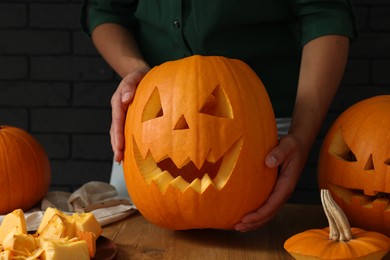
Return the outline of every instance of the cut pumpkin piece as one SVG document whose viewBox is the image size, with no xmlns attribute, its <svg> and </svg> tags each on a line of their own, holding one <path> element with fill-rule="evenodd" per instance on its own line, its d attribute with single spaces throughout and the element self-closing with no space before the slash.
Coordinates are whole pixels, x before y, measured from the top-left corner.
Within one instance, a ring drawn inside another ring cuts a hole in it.
<svg viewBox="0 0 390 260">
<path fill-rule="evenodd" d="M 40 238 L 48 240 L 56 240 L 62 238 L 67 237 L 68 221 L 63 217 L 57 214 L 54 214 L 47 224 L 43 229 L 40 234 Z"/>
<path fill-rule="evenodd" d="M 16 229 L 13 229 L 4 239 L 2 245 L 4 250 L 9 250 L 13 252 L 18 255 L 21 254 L 29 254 L 34 251 L 38 249 L 39 245 L 39 241 L 33 236 L 29 234 L 16 234 Z"/>
<path fill-rule="evenodd" d="M 96 243 L 97 237 L 93 232 L 87 231 L 85 232 L 81 231 L 77 231 L 77 237 L 81 240 L 82 240 L 86 241 L 89 254 L 90 257 L 93 259 L 96 253 Z"/>
<path fill-rule="evenodd" d="M 86 241 L 82 240 L 78 241 L 55 241 L 41 240 L 41 247 L 44 251 L 41 256 L 44 260 L 48 259 L 53 260 L 69 260 L 73 259 L 82 260 L 88 260 L 90 259 L 89 255 Z"/>
<path fill-rule="evenodd" d="M 12 230 L 16 229 L 15 234 L 26 234 L 27 232 L 26 227 L 26 223 L 24 215 L 24 213 L 21 209 L 17 209 L 7 214 L 4 218 L 1 224 L 0 229 L 0 244 L 2 244 L 4 239 Z"/>
<path fill-rule="evenodd" d="M 48 224 L 48 223 L 52 218 L 55 215 L 61 216 L 63 218 L 67 218 L 68 215 L 67 215 L 63 212 L 55 208 L 49 207 L 45 210 L 42 220 L 37 230 L 38 235 L 39 234 L 41 234 L 43 230 Z"/>
</svg>

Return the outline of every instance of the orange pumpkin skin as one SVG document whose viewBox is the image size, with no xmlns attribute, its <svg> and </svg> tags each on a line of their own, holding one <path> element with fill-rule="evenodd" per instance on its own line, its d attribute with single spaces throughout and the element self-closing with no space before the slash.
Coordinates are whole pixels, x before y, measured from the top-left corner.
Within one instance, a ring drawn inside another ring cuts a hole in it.
<svg viewBox="0 0 390 260">
<path fill-rule="evenodd" d="M 320 152 L 318 170 L 319 186 L 330 190 L 335 200 L 346 214 L 352 225 L 365 229 L 380 232 L 390 236 L 390 210 L 389 206 L 390 180 L 390 95 L 383 95 L 370 98 L 359 102 L 349 108 L 338 117 L 329 130 L 325 138 Z"/>
<path fill-rule="evenodd" d="M 146 219 L 155 224 L 166 228 L 178 230 L 200 228 L 233 229 L 245 214 L 255 210 L 263 204 L 272 190 L 277 176 L 277 169 L 269 169 L 264 162 L 265 156 L 277 143 L 277 132 L 275 119 L 270 101 L 262 83 L 255 73 L 243 62 L 218 56 L 193 56 L 179 60 L 168 62 L 152 69 L 139 84 L 134 100 L 127 113 L 125 128 L 125 150 L 123 164 L 127 188 L 135 204 Z"/>
<path fill-rule="evenodd" d="M 39 143 L 28 133 L 21 129 L 9 126 L 0 126 L 0 188 L 1 192 L 0 209 L 0 214 L 7 214 L 12 211 L 19 208 L 25 211 L 31 208 L 43 198 L 48 190 L 51 176 L 49 160 L 47 154 Z"/>
<path fill-rule="evenodd" d="M 366 231 L 359 228 L 351 228 L 351 231 L 353 239 L 349 241 L 334 241 L 329 238 L 329 227 L 321 229 L 311 229 L 294 235 L 285 241 L 284 248 L 296 259 L 316 260 L 321 259 L 363 259 L 367 260 L 372 259 L 382 259 L 389 249 L 390 239 L 386 236 L 380 233 Z"/>
</svg>

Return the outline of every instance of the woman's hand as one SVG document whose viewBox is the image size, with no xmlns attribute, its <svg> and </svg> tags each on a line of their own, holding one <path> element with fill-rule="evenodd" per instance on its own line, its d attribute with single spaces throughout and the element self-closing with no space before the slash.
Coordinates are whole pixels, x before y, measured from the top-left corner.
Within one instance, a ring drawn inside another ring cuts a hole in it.
<svg viewBox="0 0 390 260">
<path fill-rule="evenodd" d="M 244 216 L 241 222 L 236 225 L 236 230 L 243 231 L 247 231 L 258 228 L 273 218 L 291 195 L 295 188 L 296 184 L 305 165 L 308 155 L 334 96 L 340 83 L 348 57 L 349 40 L 346 36 L 331 35 L 327 35 L 312 40 L 305 45 L 303 49 L 302 59 L 296 99 L 291 125 L 289 130 L 289 134 L 281 139 L 278 146 L 273 149 L 265 159 L 268 167 L 280 167 L 277 181 L 274 188 L 267 201 L 257 210 Z"/>
<path fill-rule="evenodd" d="M 241 222 L 234 227 L 238 231 L 244 232 L 256 229 L 260 227 L 275 217 L 284 203 L 286 202 L 293 192 L 303 169 L 310 149 L 309 147 L 304 147 L 298 140 L 298 139 L 291 135 L 287 135 L 281 139 L 279 143 L 267 156 L 265 160 L 266 165 L 271 168 L 279 167 L 279 174 L 273 190 L 266 202 L 257 210 L 248 214 L 242 218 Z"/>
<path fill-rule="evenodd" d="M 147 67 L 141 67 L 136 69 L 124 77 L 120 83 L 117 89 L 113 95 L 111 99 L 112 115 L 112 119 L 110 131 L 111 143 L 114 154 L 114 159 L 118 162 L 122 161 L 123 157 L 124 143 L 124 127 L 126 115 L 127 110 L 132 101 L 135 94 L 136 89 L 139 83 L 144 76 L 150 69 Z"/>
</svg>

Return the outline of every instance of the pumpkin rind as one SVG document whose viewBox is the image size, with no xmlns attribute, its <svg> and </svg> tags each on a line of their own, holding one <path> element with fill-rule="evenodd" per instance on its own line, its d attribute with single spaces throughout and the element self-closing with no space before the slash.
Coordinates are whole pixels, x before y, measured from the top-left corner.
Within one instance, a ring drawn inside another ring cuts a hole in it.
<svg viewBox="0 0 390 260">
<path fill-rule="evenodd" d="M 355 104 L 341 114 L 336 120 L 328 131 L 321 148 L 318 167 L 319 188 L 326 188 L 330 190 L 335 200 L 344 211 L 352 225 L 390 235 L 390 210 L 389 206 L 390 190 L 390 95 L 383 95 L 366 99 Z"/>
<path fill-rule="evenodd" d="M 277 170 L 266 167 L 264 160 L 266 155 L 277 143 L 277 129 L 272 107 L 262 82 L 246 64 L 240 61 L 216 56 L 194 56 L 166 63 L 152 69 L 139 84 L 136 94 L 127 114 L 125 129 L 125 151 L 123 164 L 128 191 L 138 209 L 152 223 L 171 229 L 211 228 L 232 229 L 245 214 L 258 208 L 268 197 L 276 180 Z M 204 170 L 209 174 L 205 175 L 196 172 L 195 168 Z M 167 170 L 160 170 L 166 166 Z"/>
<path fill-rule="evenodd" d="M 19 208 L 25 211 L 31 208 L 43 198 L 48 190 L 51 176 L 49 160 L 47 155 L 42 146 L 28 133 L 21 129 L 9 126 L 0 126 L 0 189 L 2 193 L 0 203 L 0 214 L 7 214 L 12 211 Z"/>
</svg>

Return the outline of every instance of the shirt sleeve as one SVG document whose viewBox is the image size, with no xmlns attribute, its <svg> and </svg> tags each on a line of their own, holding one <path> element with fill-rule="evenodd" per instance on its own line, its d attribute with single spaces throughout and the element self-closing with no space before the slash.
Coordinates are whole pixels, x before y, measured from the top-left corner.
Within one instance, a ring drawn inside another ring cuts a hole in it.
<svg viewBox="0 0 390 260">
<path fill-rule="evenodd" d="M 134 17 L 134 13 L 137 5 L 137 1 L 133 0 L 92 0 L 92 4 L 88 4 L 89 0 L 83 0 L 83 1 L 80 19 L 81 19 L 81 26 L 84 32 L 90 35 L 95 28 L 99 25 L 106 23 L 114 23 L 119 24 L 131 30 L 135 27 L 136 20 Z"/>
<path fill-rule="evenodd" d="M 321 36 L 328 35 L 344 35 L 348 37 L 352 40 L 356 38 L 358 34 L 354 11 L 350 0 L 290 0 L 291 7 L 294 14 L 298 17 L 299 21 L 302 44 L 303 45 L 312 40 Z"/>
</svg>

